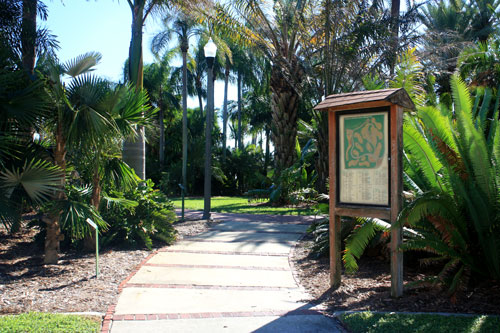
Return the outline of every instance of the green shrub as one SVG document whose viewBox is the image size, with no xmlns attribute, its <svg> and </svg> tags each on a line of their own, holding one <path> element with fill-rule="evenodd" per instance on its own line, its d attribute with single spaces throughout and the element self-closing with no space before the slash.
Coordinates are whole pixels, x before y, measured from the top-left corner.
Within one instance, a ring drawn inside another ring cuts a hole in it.
<svg viewBox="0 0 500 333">
<path fill-rule="evenodd" d="M 478 95 L 473 106 L 467 87 L 458 76 L 454 75 L 451 81 L 454 106 L 453 112 L 444 106 L 419 108 L 417 117 L 406 117 L 404 127 L 404 142 L 407 161 L 405 171 L 405 183 L 413 192 L 415 199 L 406 206 L 400 215 L 398 226 L 405 224 L 411 225 L 418 232 L 418 236 L 403 243 L 403 249 L 424 251 L 436 255 L 423 261 L 426 264 L 436 263 L 441 265 L 441 272 L 431 280 L 435 283 L 445 284 L 452 294 L 461 287 L 465 287 L 471 276 L 494 279 L 500 279 L 500 128 L 498 124 L 498 96 L 494 107 L 492 118 L 482 117 L 491 106 L 490 99 Z M 484 102 L 479 106 L 481 98 Z"/>
<path fill-rule="evenodd" d="M 102 217 L 109 225 L 109 229 L 103 238 L 104 244 L 112 244 L 125 245 L 134 247 L 139 246 L 145 246 L 151 250 L 154 239 L 167 243 L 171 243 L 175 238 L 175 231 L 172 225 L 176 218 L 172 202 L 160 191 L 153 188 L 154 184 L 151 180 L 147 180 L 146 182 L 139 184 L 137 188 L 131 191 L 123 193 L 119 192 L 113 192 L 114 199 L 109 201 L 101 210 Z"/>
</svg>

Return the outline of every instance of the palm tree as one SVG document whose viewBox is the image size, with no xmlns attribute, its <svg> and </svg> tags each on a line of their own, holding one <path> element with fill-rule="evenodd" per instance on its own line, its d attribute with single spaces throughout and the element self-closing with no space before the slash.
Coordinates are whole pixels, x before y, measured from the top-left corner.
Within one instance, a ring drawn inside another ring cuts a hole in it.
<svg viewBox="0 0 500 333">
<path fill-rule="evenodd" d="M 183 109 L 182 128 L 182 183 L 185 190 L 187 187 L 187 180 L 186 176 L 187 170 L 187 54 L 189 47 L 189 38 L 195 35 L 200 34 L 200 30 L 197 26 L 196 21 L 191 17 L 182 11 L 178 11 L 172 16 L 172 12 L 164 16 L 163 22 L 166 29 L 156 35 L 153 39 L 151 48 L 152 48 L 153 53 L 157 54 L 168 45 L 171 40 L 173 35 L 177 35 L 180 49 L 182 53 L 182 59 L 183 63 L 182 68 L 182 105 Z M 200 110 L 202 111 L 201 99 L 200 101 Z M 159 162 L 162 164 L 161 157 Z M 161 146 L 159 151 L 162 151 Z"/>
<path fill-rule="evenodd" d="M 171 81 L 172 68 L 168 64 L 174 53 L 173 52 L 169 52 L 162 57 L 159 61 L 146 66 L 144 72 L 144 87 L 148 92 L 150 102 L 159 110 L 158 115 L 160 132 L 159 147 L 159 160 L 161 169 L 163 170 L 165 154 L 165 128 L 164 121 L 167 109 L 169 106 L 177 109 L 179 106 L 179 102 L 175 93 L 173 90 L 174 87 Z"/>
<path fill-rule="evenodd" d="M 148 16 L 155 11 L 160 11 L 167 5 L 168 1 L 164 0 L 127 0 L 132 13 L 132 31 L 129 51 L 128 68 L 129 82 L 139 91 L 143 89 L 143 56 L 142 45 L 143 27 Z M 144 180 L 146 178 L 145 161 L 145 140 L 143 128 L 138 128 L 137 133 L 137 137 L 133 140 L 125 140 L 123 148 L 123 158 L 136 172 L 139 177 Z"/>
<path fill-rule="evenodd" d="M 143 91 L 132 92 L 122 87 L 117 87 L 114 92 L 110 92 L 110 86 L 108 82 L 88 74 L 98 62 L 102 56 L 97 53 L 86 53 L 64 64 L 60 64 L 49 58 L 46 68 L 47 76 L 50 82 L 49 93 L 53 101 L 53 112 L 48 120 L 49 126 L 54 142 L 53 155 L 55 164 L 65 173 L 67 162 L 67 155 L 69 147 L 87 147 L 87 151 L 95 151 L 93 167 L 93 184 L 92 203 L 96 208 L 100 201 L 100 175 L 103 171 L 99 167 L 101 163 L 103 148 L 107 141 L 119 134 L 129 137 L 136 134 L 134 125 L 143 125 L 147 118 L 140 115 L 149 109 L 142 107 L 147 100 Z M 49 216 L 44 219 L 47 226 L 44 263 L 57 263 L 58 257 L 59 242 L 61 238 L 60 223 L 60 204 L 65 201 L 65 174 L 58 181 L 59 190 L 53 198 L 55 205 Z M 69 77 L 69 84 L 63 82 L 63 77 Z"/>
<path fill-rule="evenodd" d="M 274 4 L 272 13 L 267 10 L 265 2 L 257 2 L 253 0 L 239 1 L 233 5 L 241 15 L 238 19 L 230 16 L 230 10 L 219 6 L 216 10 L 216 14 L 206 13 L 207 18 L 222 30 L 237 31 L 247 43 L 257 47 L 272 64 L 270 86 L 272 94 L 273 129 L 273 140 L 275 147 L 276 166 L 279 170 L 289 167 L 293 164 L 296 155 L 294 150 L 297 131 L 297 119 L 302 85 L 305 77 L 305 72 L 300 60 L 301 44 L 298 27 L 305 9 L 305 2 L 290 0 L 278 0 Z"/>
<path fill-rule="evenodd" d="M 424 35 L 424 46 L 425 58 L 429 60 L 426 67 L 434 69 L 437 73 L 437 82 L 440 87 L 439 93 L 448 93 L 452 91 L 449 84 L 451 74 L 455 71 L 458 55 L 464 48 L 472 46 L 472 43 L 479 41 L 485 42 L 488 38 L 495 30 L 496 12 L 500 2 L 493 0 L 476 0 L 471 2 L 460 0 L 452 0 L 446 1 L 442 0 L 437 3 L 428 3 L 421 12 L 421 21 L 426 28 L 426 32 Z"/>
<path fill-rule="evenodd" d="M 31 81 L 24 70 L 19 69 L 12 71 L 3 69 L 5 64 L 2 60 L 0 64 L 0 80 L 3 84 L 0 90 L 0 221 L 8 229 L 15 231 L 20 227 L 21 215 L 24 201 L 33 207 L 50 200 L 53 194 L 58 188 L 58 182 L 61 176 L 61 170 L 49 162 L 49 154 L 34 141 L 30 132 L 26 128 L 40 127 L 43 121 L 50 116 L 50 101 L 42 80 Z"/>
</svg>

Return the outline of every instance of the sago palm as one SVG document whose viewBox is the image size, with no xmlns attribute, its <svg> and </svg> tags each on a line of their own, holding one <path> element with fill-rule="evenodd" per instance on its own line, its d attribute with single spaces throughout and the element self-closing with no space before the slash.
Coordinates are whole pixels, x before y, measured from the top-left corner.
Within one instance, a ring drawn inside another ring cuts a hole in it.
<svg viewBox="0 0 500 333">
<path fill-rule="evenodd" d="M 408 224 L 417 229 L 419 236 L 407 241 L 402 247 L 406 250 L 421 250 L 436 254 L 423 262 L 443 262 L 442 270 L 435 280 L 447 284 L 451 293 L 465 285 L 471 275 L 495 279 L 500 278 L 500 131 L 496 117 L 487 124 L 474 117 L 475 111 L 467 88 L 457 75 L 453 75 L 451 81 L 454 104 L 453 113 L 444 106 L 419 108 L 417 118 L 406 117 L 404 125 L 404 142 L 407 161 L 406 175 L 407 185 L 416 193 L 416 198 L 401 213 L 398 224 Z M 495 112 L 498 118 L 498 108 Z"/>
</svg>

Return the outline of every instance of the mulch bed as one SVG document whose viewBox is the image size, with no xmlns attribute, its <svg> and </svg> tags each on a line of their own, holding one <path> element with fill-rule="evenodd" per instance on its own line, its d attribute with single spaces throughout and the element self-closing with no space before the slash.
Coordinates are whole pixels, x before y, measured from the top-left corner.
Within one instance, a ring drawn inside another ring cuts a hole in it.
<svg viewBox="0 0 500 333">
<path fill-rule="evenodd" d="M 144 250 L 126 250 L 112 249 L 104 250 L 100 255 L 100 277 L 95 279 L 95 257 L 93 253 L 80 253 L 73 251 L 62 253 L 60 263 L 56 265 L 43 265 L 43 251 L 32 240 L 38 231 L 34 229 L 26 229 L 14 235 L 8 235 L 5 230 L 0 229 L 0 314 L 22 313 L 30 311 L 53 312 L 105 312 L 110 304 L 115 303 L 118 295 L 118 286 L 151 251 Z M 336 291 L 329 290 L 328 262 L 326 258 L 318 259 L 311 257 L 309 248 L 312 243 L 311 238 L 305 238 L 295 247 L 292 258 L 301 285 L 311 294 L 312 302 L 324 302 L 330 312 L 346 310 L 399 311 L 422 312 L 450 312 L 500 314 L 500 284 L 488 283 L 460 294 L 454 304 L 445 292 L 421 287 L 417 289 L 405 288 L 405 295 L 400 299 L 391 299 L 390 294 L 390 284 L 389 263 L 376 257 L 363 258 L 359 263 L 360 270 L 352 275 L 342 275 L 342 286 Z M 201 221 L 187 221 L 174 224 L 178 232 L 178 240 L 207 230 L 214 224 Z M 405 267 L 405 283 L 421 279 L 426 275 L 416 266 Z"/>
<path fill-rule="evenodd" d="M 292 258 L 301 284 L 311 295 L 315 301 L 322 301 L 327 307 L 329 312 L 352 310 L 425 312 L 441 312 L 491 314 L 500 315 L 500 283 L 486 282 L 482 285 L 458 294 L 455 301 L 444 291 L 429 287 L 412 287 L 407 284 L 421 280 L 430 272 L 424 271 L 417 265 L 411 265 L 404 268 L 404 280 L 405 284 L 404 295 L 401 299 L 393 299 L 390 295 L 390 263 L 382 259 L 375 257 L 362 258 L 359 262 L 359 270 L 355 274 L 349 275 L 343 274 L 341 287 L 334 291 L 329 290 L 329 266 L 327 258 L 317 259 L 310 255 L 311 238 L 303 238 L 296 247 Z"/>
<path fill-rule="evenodd" d="M 151 251 L 145 249 L 137 250 L 105 249 L 100 255 L 99 265 L 100 271 L 99 278 L 95 278 L 95 253 L 80 253 L 73 250 L 62 253 L 58 265 L 43 265 L 43 250 L 34 243 L 33 239 L 38 231 L 34 229 L 24 229 L 18 233 L 10 235 L 0 227 L 0 314 L 12 314 L 32 311 L 43 312 L 95 312 L 104 313 L 110 304 L 115 303 L 118 295 L 118 286 Z M 207 230 L 212 223 L 208 224 L 202 221 L 189 221 L 174 224 L 178 234 L 178 240 Z"/>
</svg>

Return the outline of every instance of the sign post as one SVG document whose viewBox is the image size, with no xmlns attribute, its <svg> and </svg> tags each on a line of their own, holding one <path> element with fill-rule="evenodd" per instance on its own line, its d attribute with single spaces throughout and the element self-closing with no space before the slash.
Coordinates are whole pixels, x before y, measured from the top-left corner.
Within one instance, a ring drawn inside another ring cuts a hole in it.
<svg viewBox="0 0 500 333">
<path fill-rule="evenodd" d="M 96 247 L 96 278 L 100 277 L 99 276 L 99 247 L 98 228 L 97 224 L 94 222 L 89 218 L 87 218 L 86 222 L 93 228 L 95 229 Z"/>
<path fill-rule="evenodd" d="M 333 288 L 339 288 L 341 281 L 341 216 L 381 218 L 395 223 L 402 206 L 402 132 L 403 108 L 414 110 L 415 106 L 404 89 L 384 89 L 386 90 L 366 91 L 334 95 L 329 96 L 314 108 L 318 110 L 328 111 L 329 130 L 330 222 L 329 232 L 330 238 L 330 283 Z M 402 272 L 403 258 L 399 247 L 402 241 L 401 228 L 391 230 L 391 296 L 396 297 L 402 296 L 403 288 Z"/>
</svg>

